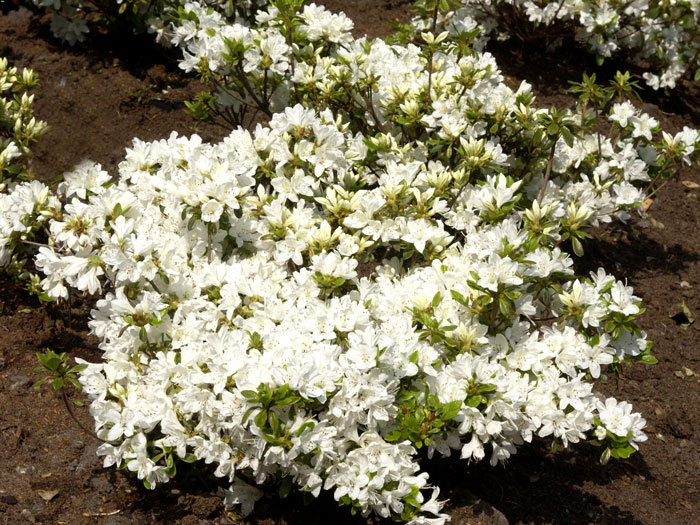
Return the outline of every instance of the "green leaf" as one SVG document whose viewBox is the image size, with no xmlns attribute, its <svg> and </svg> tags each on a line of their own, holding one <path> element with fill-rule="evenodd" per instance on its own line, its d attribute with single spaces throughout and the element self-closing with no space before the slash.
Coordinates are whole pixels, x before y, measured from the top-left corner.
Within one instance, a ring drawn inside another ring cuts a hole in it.
<svg viewBox="0 0 700 525">
<path fill-rule="evenodd" d="M 539 144 L 543 141 L 544 132 L 542 128 L 537 128 L 534 134 L 533 135 L 533 144 Z"/>
<path fill-rule="evenodd" d="M 572 247 L 574 252 L 577 256 L 582 257 L 584 254 L 584 250 L 582 245 L 579 239 L 575 237 L 571 238 Z"/>
<path fill-rule="evenodd" d="M 48 362 L 51 357 L 53 353 L 51 350 L 47 349 L 46 353 L 42 354 L 37 352 L 36 355 L 41 364 L 46 368 L 48 368 Z"/>
<path fill-rule="evenodd" d="M 275 436 L 271 434 L 267 431 L 263 431 L 262 435 L 265 441 L 273 446 L 281 446 L 283 442 L 283 439 Z"/>
<path fill-rule="evenodd" d="M 86 369 L 88 365 L 86 364 L 80 364 L 74 366 L 69 369 L 68 373 L 78 373 Z"/>
<path fill-rule="evenodd" d="M 402 436 L 402 432 L 398 430 L 393 430 L 395 431 L 390 432 L 386 435 L 384 439 L 389 442 L 391 442 L 398 441 Z"/>
<path fill-rule="evenodd" d="M 478 386 L 476 390 L 476 393 L 484 393 L 493 392 L 497 390 L 497 386 L 492 384 L 484 383 Z"/>
<path fill-rule="evenodd" d="M 406 496 L 403 501 L 408 505 L 409 505 L 415 508 L 419 508 L 422 506 L 414 496 Z"/>
<path fill-rule="evenodd" d="M 45 377 L 39 380 L 33 384 L 33 388 L 37 389 L 39 388 L 49 380 L 51 378 L 48 376 Z"/>
<path fill-rule="evenodd" d="M 257 407 L 252 407 L 248 409 L 247 409 L 242 418 L 242 424 L 245 424 L 248 419 L 253 412 L 259 408 Z"/>
<path fill-rule="evenodd" d="M 462 400 L 456 400 L 443 405 L 440 411 L 441 413 L 441 418 L 444 420 L 449 420 L 455 417 L 459 412 L 462 406 Z"/>
<path fill-rule="evenodd" d="M 268 416 L 268 412 L 265 410 L 260 410 L 260 412 L 256 415 L 254 419 L 254 423 L 261 429 L 266 427 L 267 420 Z"/>
<path fill-rule="evenodd" d="M 642 354 L 639 359 L 639 363 L 640 362 L 650 365 L 654 365 L 658 363 L 658 360 L 651 354 Z"/>
<path fill-rule="evenodd" d="M 269 416 L 268 418 L 270 426 L 276 435 L 277 434 L 278 434 L 280 430 L 280 423 L 279 419 L 277 415 L 274 411 L 270 410 L 269 412 Z"/>
<path fill-rule="evenodd" d="M 509 299 L 502 293 L 499 297 L 499 309 L 502 315 L 506 317 L 510 317 L 511 313 L 514 309 L 513 302 Z"/>
<path fill-rule="evenodd" d="M 459 303 L 465 306 L 466 306 L 466 300 L 462 294 L 454 290 L 450 290 L 451 295 L 454 300 Z"/>
<path fill-rule="evenodd" d="M 280 498 L 284 499 L 290 494 L 292 487 L 292 478 L 288 476 L 283 479 L 279 489 L 279 494 Z"/>
<path fill-rule="evenodd" d="M 280 400 L 275 404 L 278 406 L 287 406 L 292 405 L 298 403 L 301 399 L 302 398 L 296 395 L 290 395 Z"/>
<path fill-rule="evenodd" d="M 574 140 L 574 136 L 573 135 L 569 129 L 565 127 L 561 127 L 561 136 L 565 142 L 569 147 L 573 147 Z"/>
<path fill-rule="evenodd" d="M 467 398 L 466 405 L 469 407 L 474 408 L 478 407 L 481 403 L 482 399 L 482 396 L 477 394 L 478 395 L 472 395 Z"/>
<path fill-rule="evenodd" d="M 427 397 L 427 406 L 428 410 L 433 411 L 438 409 L 441 405 L 438 396 L 437 396 L 433 394 L 429 394 Z"/>
<path fill-rule="evenodd" d="M 611 456 L 616 458 L 625 459 L 629 458 L 635 451 L 634 447 L 628 445 L 623 447 L 616 447 L 611 449 Z"/>
<path fill-rule="evenodd" d="M 82 386 L 75 377 L 71 376 L 67 376 L 66 379 L 78 390 L 82 390 Z"/>
<path fill-rule="evenodd" d="M 306 429 L 313 430 L 316 424 L 312 421 L 307 421 L 300 426 L 296 433 L 296 436 L 299 437 L 303 434 Z"/>
<path fill-rule="evenodd" d="M 431 304 L 433 308 L 435 308 L 440 304 L 441 300 L 441 295 L 439 291 L 434 295 L 434 296 L 432 299 Z"/>
</svg>

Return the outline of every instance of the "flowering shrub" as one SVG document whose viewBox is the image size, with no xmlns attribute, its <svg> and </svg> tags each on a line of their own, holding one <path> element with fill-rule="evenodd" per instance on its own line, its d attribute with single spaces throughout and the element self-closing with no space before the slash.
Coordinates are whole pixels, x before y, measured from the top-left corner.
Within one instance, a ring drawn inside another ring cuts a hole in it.
<svg viewBox="0 0 700 525">
<path fill-rule="evenodd" d="M 37 141 L 46 129 L 45 123 L 35 118 L 32 107 L 34 96 L 28 93 L 38 85 L 38 76 L 30 69 L 24 68 L 21 73 L 14 67 L 10 67 L 6 58 L 0 58 L 0 192 L 7 188 L 7 184 L 19 180 L 25 180 L 29 178 L 28 165 L 30 146 Z"/>
<path fill-rule="evenodd" d="M 686 77 L 700 78 L 700 9 L 696 2 L 652 2 L 641 0 L 629 3 L 603 2 L 587 2 L 564 0 L 557 2 L 498 0 L 424 0 L 418 3 L 423 14 L 434 11 L 439 24 L 432 23 L 432 33 L 437 28 L 447 28 L 454 13 L 458 20 L 451 30 L 471 31 L 482 45 L 488 37 L 506 39 L 513 35 L 524 41 L 541 40 L 555 42 L 558 37 L 574 34 L 577 39 L 583 41 L 601 65 L 604 59 L 623 51 L 645 67 L 652 67 L 644 75 L 647 84 L 654 89 L 675 87 L 679 79 Z M 55 36 L 73 44 L 84 39 L 89 30 L 85 13 L 96 9 L 103 19 L 126 20 L 135 30 L 156 33 L 159 41 L 170 45 L 173 31 L 177 32 L 176 42 L 193 37 L 191 20 L 202 19 L 203 10 L 218 14 L 201 27 L 213 29 L 236 21 L 246 25 L 269 4 L 275 9 L 288 7 L 293 14 L 300 8 L 304 0 L 280 0 L 276 2 L 257 0 L 215 0 L 146 2 L 142 0 L 122 0 L 112 3 L 106 1 L 86 3 L 81 0 L 31 0 L 35 5 L 53 12 L 51 27 Z M 316 24 L 337 35 L 347 34 L 347 19 L 332 15 L 338 25 Z M 279 39 L 273 38 L 262 45 L 271 45 L 269 57 L 282 50 Z M 423 16 L 414 21 L 418 28 L 431 29 L 429 16 Z M 268 75 L 279 72 L 271 64 L 263 70 Z M 280 27 L 280 33 L 289 35 L 291 26 Z M 462 5 L 461 9 L 450 11 L 450 7 Z M 312 16 L 317 13 L 305 11 Z"/>
<path fill-rule="evenodd" d="M 506 149 L 513 157 L 509 166 L 529 184 L 543 186 L 537 177 L 561 174 L 565 192 L 573 191 L 591 209 L 617 206 L 616 215 L 625 218 L 624 209 L 642 201 L 642 193 L 631 184 L 668 177 L 696 157 L 697 132 L 688 129 L 674 137 L 658 130 L 658 122 L 637 110 L 629 100 L 635 86 L 628 74 L 618 74 L 607 89 L 595 84 L 595 76 L 585 77 L 578 90 L 581 102 L 576 112 L 535 109 L 529 86 L 525 82 L 515 94 L 504 84 L 492 55 L 482 52 L 474 22 L 461 10 L 451 16 L 447 30 L 437 35 L 430 31 L 419 32 L 417 44 L 389 45 L 382 41 L 351 38 L 352 21 L 311 3 L 298 12 L 296 0 L 287 0 L 258 13 L 256 28 L 227 23 L 219 13 L 191 3 L 184 8 L 189 24 L 176 25 L 174 41 L 185 49 L 185 57 L 179 66 L 186 71 L 196 71 L 215 88 L 201 94 L 189 107 L 200 120 L 216 116 L 231 124 L 244 124 L 261 110 L 270 115 L 294 102 L 319 110 L 330 109 L 342 117 L 352 131 L 372 137 L 373 155 L 394 145 L 411 150 L 418 148 L 426 158 L 450 169 L 466 169 L 470 178 L 492 164 L 485 152 L 495 146 L 495 159 Z M 597 130 L 605 109 L 614 129 L 607 139 Z M 600 191 L 611 176 L 621 185 L 611 193 Z M 580 251 L 574 228 L 567 237 L 574 237 L 575 250 Z M 593 220 L 609 220 L 607 213 Z M 422 26 L 431 27 L 429 19 Z M 591 197 L 580 197 L 590 191 Z"/>
<path fill-rule="evenodd" d="M 30 0 L 35 6 L 45 9 L 53 14 L 51 21 L 51 32 L 58 38 L 72 45 L 85 40 L 85 36 L 89 31 L 88 21 L 97 19 L 108 24 L 121 24 L 131 27 L 134 31 L 154 33 L 164 44 L 168 44 L 168 38 L 163 38 L 164 34 L 185 1 L 177 0 L 118 0 L 114 2 L 107 0 L 92 0 L 88 2 L 81 0 Z M 267 0 L 200 0 L 202 5 L 213 6 L 230 20 L 250 18 L 260 7 L 267 4 Z"/>
<path fill-rule="evenodd" d="M 174 477 L 179 462 L 205 461 L 229 484 L 223 499 L 248 513 L 266 483 L 285 495 L 293 488 L 317 496 L 324 489 L 353 511 L 415 524 L 442 524 L 449 518 L 418 460 L 419 450 L 498 464 L 536 436 L 564 445 L 590 439 L 602 446 L 602 460 L 628 457 L 645 438 L 643 418 L 627 403 L 593 394 L 593 381 L 627 361 L 655 362 L 645 335 L 634 323 L 643 310 L 633 290 L 601 269 L 587 277 L 575 277 L 567 247 L 580 254 L 589 226 L 627 217 L 645 196 L 639 186 L 668 175 L 697 156 L 698 132 L 687 128 L 672 137 L 625 99 L 623 88 L 608 115 L 612 132 L 604 137 L 592 129 L 599 112 L 581 105 L 575 111 L 537 108 L 528 84 L 507 88 L 492 56 L 474 49 L 472 22 L 455 14 L 446 32 L 421 31 L 420 42 L 402 45 L 351 38 L 349 20 L 312 4 L 297 12 L 295 0 L 286 0 L 258 13 L 256 27 L 227 23 L 221 14 L 194 3 L 184 6 L 173 40 L 186 51 L 182 69 L 196 70 L 215 85 L 216 94 L 202 95 L 192 109 L 239 121 L 265 111 L 270 121 L 251 132 L 239 127 L 218 145 L 205 144 L 195 135 L 146 143 L 135 139 L 114 181 L 98 164 L 85 163 L 66 175 L 53 196 L 43 185 L 16 186 L 6 198 L 29 203 L 46 222 L 49 240 L 35 255 L 43 292 L 53 299 L 68 298 L 70 288 L 100 296 L 89 324 L 104 353 L 101 363 L 86 363 L 78 378 L 89 398 L 105 465 L 129 469 L 151 488 Z"/>
<path fill-rule="evenodd" d="M 435 163 L 428 166 L 393 147 L 368 171 L 369 150 L 360 137 L 343 131 L 331 114 L 295 107 L 273 117 L 269 128 L 259 127 L 253 135 L 239 129 L 215 147 L 175 136 L 152 144 L 136 141 L 120 167 L 119 181 L 112 186 L 98 166 L 84 166 L 57 189 L 63 201 L 62 220 L 50 223 L 56 247 L 40 249 L 35 263 L 47 274 L 43 284 L 50 297 L 66 297 L 68 285 L 94 294 L 111 288 L 98 303 L 89 327 L 102 341 L 104 363 L 89 364 L 79 379 L 90 399 L 105 465 L 123 465 L 151 487 L 174 476 L 177 462 L 201 460 L 217 465 L 215 473 L 231 482 L 225 500 L 248 508 L 260 493 L 251 485 L 270 482 L 316 494 L 323 488 L 358 511 L 397 516 L 411 523 L 444 522 L 436 488 L 426 494 L 429 482 L 416 461 L 417 448 L 448 455 L 455 449 L 466 459 L 506 460 L 518 445 L 537 435 L 568 445 L 591 434 L 605 446 L 605 456 L 627 457 L 644 438 L 644 420 L 625 403 L 597 399 L 588 382 L 609 365 L 629 359 L 652 360 L 644 336 L 633 323 L 641 308 L 631 289 L 600 270 L 589 279 L 574 279 L 570 258 L 557 247 L 566 223 L 590 220 L 591 211 L 550 198 L 540 207 L 524 190 L 523 183 L 495 173 L 478 184 L 461 181 Z M 332 137 L 332 156 L 312 147 Z M 440 195 L 459 195 L 453 210 Z"/>
<path fill-rule="evenodd" d="M 42 213 L 42 206 L 48 202 L 49 194 L 45 187 L 35 182 L 21 182 L 31 180 L 28 165 L 31 145 L 36 142 L 46 129 L 46 123 L 35 118 L 32 107 L 34 96 L 28 93 L 38 84 L 38 77 L 32 70 L 25 68 L 20 72 L 14 67 L 10 67 L 6 58 L 0 58 L 0 211 L 0 268 L 4 268 L 10 275 L 29 283 L 30 291 L 38 292 L 39 276 L 25 271 L 26 257 L 25 243 L 32 239 L 46 218 Z"/>
<path fill-rule="evenodd" d="M 524 40 L 550 33 L 555 26 L 561 30 L 561 34 L 575 34 L 577 39 L 585 42 L 589 50 L 595 54 L 599 63 L 618 52 L 628 52 L 638 63 L 651 65 L 651 70 L 643 74 L 647 84 L 653 88 L 674 88 L 679 79 L 694 74 L 694 80 L 700 79 L 700 7 L 696 1 L 678 1 L 666 2 L 639 0 L 631 2 L 562 0 L 557 2 L 538 1 L 488 0 L 464 0 L 465 12 L 481 24 L 486 33 L 500 39 L 515 35 Z"/>
</svg>

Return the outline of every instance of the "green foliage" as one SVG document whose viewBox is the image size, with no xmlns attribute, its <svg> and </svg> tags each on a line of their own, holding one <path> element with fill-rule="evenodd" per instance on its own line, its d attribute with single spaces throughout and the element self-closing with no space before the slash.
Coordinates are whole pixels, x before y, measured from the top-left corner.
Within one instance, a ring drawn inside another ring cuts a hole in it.
<svg viewBox="0 0 700 525">
<path fill-rule="evenodd" d="M 10 67 L 6 58 L 0 58 L 0 191 L 9 183 L 20 181 L 31 180 L 28 166 L 31 146 L 36 142 L 46 130 L 46 124 L 42 121 L 36 119 L 33 109 L 34 96 L 29 93 L 38 86 L 38 75 L 31 70 L 26 68 L 21 71 L 14 67 Z"/>
<path fill-rule="evenodd" d="M 36 355 L 41 365 L 34 369 L 34 373 L 46 373 L 48 374 L 32 385 L 36 389 L 40 388 L 44 383 L 49 382 L 54 390 L 58 391 L 64 388 L 66 384 L 70 384 L 78 390 L 82 390 L 82 387 L 77 378 L 77 374 L 88 366 L 86 364 L 70 365 L 68 356 L 64 353 L 58 354 L 47 348 L 45 353 L 37 353 Z"/>
</svg>

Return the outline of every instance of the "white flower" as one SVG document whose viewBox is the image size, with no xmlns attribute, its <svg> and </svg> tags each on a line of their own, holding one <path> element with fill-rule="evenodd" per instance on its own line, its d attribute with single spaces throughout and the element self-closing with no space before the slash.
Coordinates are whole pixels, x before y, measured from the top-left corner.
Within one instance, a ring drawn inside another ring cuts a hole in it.
<svg viewBox="0 0 700 525">
<path fill-rule="evenodd" d="M 611 296 L 612 302 L 609 306 L 610 310 L 619 312 L 628 315 L 633 315 L 639 313 L 639 308 L 635 303 L 640 300 L 640 299 L 632 294 L 632 288 L 624 285 L 621 281 L 616 281 L 611 290 Z"/>
<path fill-rule="evenodd" d="M 71 19 L 66 18 L 60 15 L 55 15 L 51 20 L 51 32 L 58 38 L 67 41 L 71 46 L 78 42 L 83 42 L 85 39 L 85 34 L 89 32 L 86 22 L 81 18 L 76 17 Z"/>
<path fill-rule="evenodd" d="M 202 206 L 201 213 L 201 217 L 204 222 L 212 223 L 216 223 L 220 218 L 223 212 L 223 208 L 219 202 L 215 199 L 210 199 Z"/>
<path fill-rule="evenodd" d="M 606 429 L 621 438 L 625 438 L 629 437 L 630 443 L 635 449 L 638 448 L 637 442 L 646 441 L 647 437 L 642 430 L 647 422 L 637 413 L 633 413 L 631 405 L 624 401 L 618 403 L 616 399 L 612 398 L 607 398 L 604 404 L 599 401 L 597 408 L 601 423 Z"/>
<path fill-rule="evenodd" d="M 519 264 L 507 257 L 503 258 L 494 253 L 490 255 L 487 262 L 481 263 L 476 267 L 478 278 L 477 285 L 495 292 L 498 290 L 500 284 L 511 285 L 517 285 L 522 284 L 523 280 L 518 274 Z"/>
<path fill-rule="evenodd" d="M 648 140 L 652 140 L 652 134 L 657 128 L 659 124 L 657 120 L 645 113 L 638 116 L 633 116 L 630 120 L 634 127 L 632 134 L 633 137 L 644 137 Z"/>
<path fill-rule="evenodd" d="M 334 251 L 326 252 L 312 257 L 312 266 L 313 270 L 323 275 L 338 277 L 348 280 L 353 278 L 357 275 L 355 270 L 358 264 L 357 260 L 347 258 L 340 255 Z"/>
<path fill-rule="evenodd" d="M 634 118 L 636 114 L 636 110 L 633 104 L 629 102 L 624 102 L 620 103 L 614 103 L 609 119 L 616 122 L 623 128 L 627 127 L 628 121 Z"/>
<path fill-rule="evenodd" d="M 221 489 L 223 493 L 224 503 L 226 507 L 230 508 L 240 504 L 242 516 L 246 516 L 251 513 L 256 502 L 263 496 L 263 492 L 236 477 L 229 489 Z"/>
</svg>

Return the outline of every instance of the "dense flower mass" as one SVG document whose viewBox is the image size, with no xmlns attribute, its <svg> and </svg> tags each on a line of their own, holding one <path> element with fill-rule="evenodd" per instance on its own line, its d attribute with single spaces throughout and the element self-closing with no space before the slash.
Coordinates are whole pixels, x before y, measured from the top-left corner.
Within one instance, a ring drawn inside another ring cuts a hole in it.
<svg viewBox="0 0 700 525">
<path fill-rule="evenodd" d="M 643 0 L 630 2 L 562 0 L 558 2 L 498 0 L 442 0 L 443 7 L 455 4 L 461 8 L 444 16 L 440 12 L 439 24 L 432 23 L 433 33 L 438 25 L 453 34 L 474 32 L 482 46 L 489 37 L 501 40 L 514 36 L 527 40 L 553 32 L 554 37 L 571 36 L 583 43 L 596 56 L 599 63 L 616 54 L 626 53 L 639 64 L 649 69 L 644 75 L 645 82 L 654 89 L 674 89 L 681 78 L 700 79 L 700 6 L 697 1 L 654 2 Z M 166 2 L 162 0 L 147 3 L 134 0 L 119 0 L 113 4 L 99 4 L 103 16 L 128 18 L 136 30 L 155 33 L 161 43 L 180 45 L 195 36 L 192 14 L 201 20 L 202 11 L 215 13 L 220 22 L 208 27 L 218 32 L 235 21 L 246 26 L 268 7 L 269 2 L 261 0 L 207 0 Z M 81 0 L 32 0 L 35 5 L 53 12 L 51 27 L 54 34 L 72 45 L 84 40 L 89 30 L 85 14 L 96 7 Z M 351 22 L 343 15 L 331 15 L 323 7 L 305 6 L 303 16 L 312 42 L 323 38 L 335 43 L 347 38 Z M 258 46 L 269 47 L 273 53 L 284 51 L 284 41 L 274 37 L 269 42 L 265 39 L 255 43 L 249 62 L 253 56 L 262 57 Z M 209 48 L 203 43 L 215 35 L 208 34 L 208 39 L 199 34 L 196 54 L 213 52 L 220 44 Z M 425 30 L 431 28 L 430 19 L 418 17 L 413 23 Z M 286 0 L 279 5 L 294 4 L 295 11 L 303 2 Z M 441 5 L 439 1 L 429 0 L 425 5 Z"/>
<path fill-rule="evenodd" d="M 25 265 L 27 261 L 24 241 L 32 236 L 46 218 L 42 213 L 45 205 L 55 200 L 44 185 L 30 179 L 28 165 L 31 146 L 36 142 L 46 129 L 46 124 L 34 116 L 33 107 L 34 95 L 28 94 L 38 83 L 37 75 L 31 70 L 25 68 L 21 72 L 15 67 L 10 66 L 6 58 L 0 57 L 0 212 L 0 268 L 5 268 L 15 277 L 29 283 L 29 289 L 37 292 L 40 278 L 25 271 Z"/>
<path fill-rule="evenodd" d="M 8 262 L 19 245 L 10 241 L 42 227 L 48 242 L 35 250 L 35 265 L 44 275 L 36 284 L 49 299 L 67 299 L 72 289 L 99 296 L 89 326 L 99 340 L 104 359 L 81 370 L 80 381 L 89 398 L 105 466 L 123 466 L 152 488 L 175 475 L 177 462 L 203 461 L 228 483 L 223 500 L 249 513 L 263 486 L 277 486 L 283 495 L 293 487 L 314 496 L 327 489 L 341 505 L 414 524 L 444 524 L 449 518 L 419 461 L 419 452 L 501 463 L 536 436 L 566 446 L 589 438 L 602 445 L 603 459 L 628 457 L 646 438 L 643 418 L 627 403 L 595 394 L 592 381 L 630 361 L 654 362 L 646 336 L 634 323 L 643 310 L 632 289 L 601 269 L 585 277 L 575 277 L 569 248 L 580 255 L 589 226 L 627 217 L 645 198 L 645 188 L 697 158 L 698 133 L 688 128 L 672 136 L 627 100 L 622 89 L 607 115 L 611 132 L 603 137 L 593 123 L 604 115 L 581 106 L 573 110 L 539 109 L 527 82 L 514 90 L 505 85 L 492 55 L 482 52 L 473 21 L 462 9 L 451 16 L 444 32 L 432 31 L 429 19 L 414 42 L 402 44 L 353 39 L 349 19 L 311 4 L 297 11 L 292 0 L 258 11 L 255 26 L 232 22 L 219 11 L 199 3 L 184 4 L 166 35 L 185 52 L 181 68 L 199 72 L 213 87 L 191 107 L 240 124 L 260 110 L 270 117 L 251 132 L 239 126 L 219 144 L 206 144 L 197 136 L 133 142 L 114 177 L 88 161 L 67 174 L 54 193 L 38 181 L 6 187 L 0 219 L 0 263 Z"/>
<path fill-rule="evenodd" d="M 647 342 L 631 323 L 639 311 L 639 301 L 626 286 L 600 271 L 589 279 L 574 279 L 570 257 L 557 248 L 559 200 L 506 214 L 500 220 L 484 221 L 491 209 L 528 196 L 500 175 L 463 187 L 455 211 L 433 196 L 444 169 L 389 155 L 370 174 L 365 164 L 369 151 L 358 137 L 342 130 L 331 115 L 294 106 L 251 134 L 239 129 L 215 146 L 176 136 L 155 143 L 134 142 L 113 185 L 97 165 L 82 165 L 58 190 L 62 220 L 51 223 L 55 247 L 40 249 L 35 264 L 47 274 L 42 284 L 50 297 L 66 297 L 70 287 L 94 293 L 109 289 L 98 303 L 89 327 L 102 340 L 104 363 L 90 364 L 81 377 L 103 445 L 106 466 L 124 464 L 150 486 L 167 481 L 177 460 L 202 459 L 217 466 L 216 474 L 229 480 L 238 500 L 256 494 L 244 485 L 285 477 L 303 491 L 333 490 L 337 500 L 383 516 L 398 514 L 415 523 L 425 523 L 428 508 L 444 521 L 434 500 L 438 494 L 416 462 L 417 447 L 449 455 L 454 449 L 464 458 L 503 461 L 534 435 L 551 436 L 566 446 L 593 432 L 602 442 L 632 446 L 645 439 L 642 419 L 611 399 L 602 405 L 586 380 L 611 363 L 647 354 Z M 298 162 L 292 157 L 327 136 L 334 136 L 334 155 L 315 176 L 314 159 Z M 524 212 L 552 222 L 551 234 L 534 243 Z M 471 222 L 457 227 L 447 224 L 456 212 L 471 215 Z M 277 194 L 269 190 L 296 176 L 304 179 Z M 545 325 L 538 319 L 553 314 L 557 322 Z M 617 335 L 602 328 L 613 323 Z"/>
<path fill-rule="evenodd" d="M 187 0 L 155 0 L 148 2 L 137 0 L 121 0 L 102 2 L 86 2 L 82 0 L 30 0 L 34 5 L 52 13 L 51 30 L 54 35 L 72 46 L 79 42 L 83 42 L 90 31 L 88 20 L 92 14 L 97 13 L 100 20 L 119 20 L 123 23 L 131 24 L 136 31 L 147 31 L 155 34 L 158 40 L 168 45 L 168 39 L 162 39 L 168 33 L 171 23 L 178 18 L 178 12 Z M 268 0 L 198 0 L 202 6 L 214 8 L 229 19 L 250 19 L 257 10 L 268 4 Z"/>
<path fill-rule="evenodd" d="M 623 51 L 628 52 L 638 62 L 652 65 L 652 69 L 644 74 L 644 79 L 653 89 L 666 88 L 674 89 L 680 78 L 687 77 L 700 80 L 700 4 L 696 1 L 676 1 L 660 2 L 644 0 L 635 0 L 630 2 L 562 0 L 558 2 L 541 1 L 487 0 L 462 0 L 465 11 L 483 27 L 485 33 L 500 39 L 513 35 L 522 35 L 540 30 L 542 35 L 557 24 L 565 29 L 564 34 L 571 34 L 586 44 L 587 48 L 595 54 L 600 64 L 605 59 Z"/>
<path fill-rule="evenodd" d="M 45 123 L 35 118 L 32 107 L 34 96 L 28 93 L 38 84 L 38 77 L 32 70 L 24 68 L 21 72 L 15 67 L 11 67 L 6 58 L 0 58 L 0 192 L 5 191 L 8 183 L 27 179 L 27 164 L 30 147 L 43 133 L 46 127 Z"/>
</svg>

